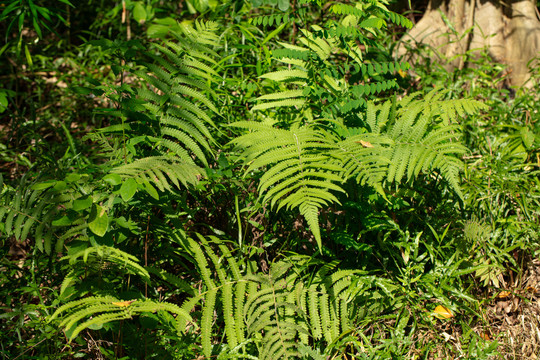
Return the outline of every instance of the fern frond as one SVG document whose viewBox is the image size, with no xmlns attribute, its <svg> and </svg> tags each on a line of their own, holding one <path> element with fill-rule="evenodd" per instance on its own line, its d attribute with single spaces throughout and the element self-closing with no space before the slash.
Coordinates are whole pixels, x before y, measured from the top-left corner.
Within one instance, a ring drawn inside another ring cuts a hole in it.
<svg viewBox="0 0 540 360">
<path fill-rule="evenodd" d="M 86 266 L 92 267 L 101 270 L 106 263 L 108 267 L 114 265 L 130 274 L 134 274 L 139 276 L 146 282 L 150 282 L 150 276 L 147 270 L 136 262 L 139 260 L 134 256 L 119 249 L 103 245 L 86 248 L 65 256 L 60 260 L 68 260 L 73 265 L 81 262 Z"/>
<path fill-rule="evenodd" d="M 263 343 L 258 355 L 262 359 L 273 359 L 280 358 L 287 359 L 297 355 L 296 340 L 299 332 L 305 332 L 304 328 L 296 324 L 295 317 L 298 307 L 291 300 L 290 294 L 294 288 L 295 275 L 286 276 L 291 264 L 285 263 L 275 263 L 267 276 L 252 276 L 251 280 L 259 283 L 260 289 L 248 296 L 244 309 L 248 334 L 263 333 Z"/>
<path fill-rule="evenodd" d="M 325 205 L 338 202 L 337 197 L 331 191 L 341 192 L 343 191 L 337 183 L 341 183 L 341 169 L 333 163 L 333 158 L 327 155 L 333 148 L 333 140 L 324 132 L 307 127 L 291 130 L 276 129 L 271 126 L 259 124 L 254 125 L 250 122 L 237 122 L 233 126 L 251 129 L 252 132 L 236 138 L 232 143 L 242 148 L 248 161 L 252 161 L 247 171 L 258 169 L 263 169 L 267 172 L 262 176 L 259 186 L 263 202 L 268 202 L 273 206 L 278 205 L 278 209 L 285 207 L 289 209 L 298 208 L 307 221 L 320 247 L 322 246 L 318 221 L 318 210 Z"/>
<path fill-rule="evenodd" d="M 287 23 L 294 20 L 290 18 L 290 13 L 287 12 L 282 14 L 280 13 L 255 17 L 249 19 L 250 23 L 256 26 L 258 25 L 269 26 L 273 25 L 278 26 L 284 23 Z"/>
<path fill-rule="evenodd" d="M 321 339 L 323 332 L 321 324 L 320 314 L 319 309 L 319 302 L 317 288 L 318 290 L 318 285 L 312 285 L 307 293 L 306 297 L 308 302 L 309 316 L 312 336 L 316 339 Z"/>
<path fill-rule="evenodd" d="M 177 158 L 168 156 L 156 156 L 139 159 L 127 164 L 118 166 L 112 169 L 111 173 L 118 174 L 125 178 L 133 178 L 141 183 L 149 181 L 155 184 L 161 191 L 172 190 L 171 183 L 179 188 L 181 183 L 184 186 L 197 183 L 197 178 L 201 173 L 201 169 L 195 165 L 185 163 Z"/>
<path fill-rule="evenodd" d="M 196 240 L 185 236 L 180 232 L 176 232 L 175 240 L 186 248 L 207 288 L 200 295 L 187 299 L 180 309 L 189 313 L 197 304 L 201 302 L 201 316 L 199 324 L 204 354 L 208 357 L 212 352 L 212 336 L 216 333 L 212 326 L 214 321 L 219 322 L 222 315 L 225 323 L 224 333 L 228 349 L 222 358 L 244 358 L 235 354 L 251 339 L 257 338 L 258 359 L 291 359 L 299 356 L 301 344 L 309 344 L 311 338 L 331 342 L 337 339 L 350 328 L 350 317 L 348 305 L 358 294 L 359 271 L 350 270 L 337 270 L 337 262 L 332 262 L 322 267 L 315 275 L 311 286 L 301 275 L 302 263 L 294 263 L 289 260 L 280 261 L 272 264 L 268 273 L 256 272 L 252 263 L 247 263 L 243 272 L 224 241 L 214 237 L 204 237 L 198 234 Z M 180 328 L 185 328 L 187 318 L 180 317 Z"/>
<path fill-rule="evenodd" d="M 133 72 L 148 85 L 138 89 L 138 95 L 151 117 L 158 128 L 150 139 L 158 144 L 164 152 L 172 151 L 188 164 L 194 164 L 193 154 L 204 165 L 208 165 L 206 154 L 213 154 L 211 143 L 215 142 L 208 127 L 216 127 L 209 113 L 217 113 L 217 109 L 210 97 L 216 95 L 210 84 L 218 80 L 219 76 L 215 69 L 217 62 L 213 59 L 219 56 L 206 45 L 217 46 L 220 38 L 213 32 L 217 29 L 215 24 L 196 22 L 195 27 L 179 23 L 180 33 L 174 33 L 179 38 L 176 42 L 168 41 L 163 44 L 153 44 L 153 49 L 160 54 L 147 52 L 148 62 L 140 62 L 146 68 Z M 160 190 L 169 189 L 166 183 L 160 181 L 156 183 Z M 188 179 L 178 179 L 184 182 Z"/>
<path fill-rule="evenodd" d="M 55 189 L 56 184 L 65 186 L 64 181 L 47 181 L 30 184 L 23 177 L 17 189 L 5 188 L 0 197 L 0 234 L 7 237 L 12 236 L 18 241 L 23 241 L 29 238 L 35 239 L 36 248 L 50 255 L 54 246 L 61 253 L 65 238 L 79 234 L 85 228 L 80 219 L 73 220 L 70 224 L 74 226 L 63 233 L 59 225 L 55 225 L 55 219 L 58 215 L 60 206 L 66 206 L 72 199 L 72 194 L 65 192 L 60 192 Z"/>
<path fill-rule="evenodd" d="M 185 304 L 183 308 L 190 309 L 202 299 L 202 315 L 200 327 L 201 331 L 203 350 L 206 354 L 211 354 L 211 344 L 212 328 L 214 317 L 215 305 L 220 299 L 223 310 L 223 319 L 225 323 L 225 333 L 229 346 L 233 348 L 245 341 L 245 329 L 243 315 L 243 307 L 245 296 L 246 284 L 242 277 L 238 264 L 222 241 L 213 236 L 208 239 L 217 244 L 223 255 L 220 259 L 206 238 L 197 233 L 198 242 L 193 239 L 177 233 L 176 238 L 190 253 L 208 290 L 201 296 Z M 214 281 L 211 270 L 218 274 L 218 281 Z M 228 264 L 228 272 L 226 266 Z"/>
<path fill-rule="evenodd" d="M 189 283 L 179 277 L 164 270 L 153 266 L 149 266 L 144 268 L 151 274 L 155 276 L 161 280 L 173 286 L 178 289 L 182 290 L 190 295 L 194 295 L 193 289 Z"/>
<path fill-rule="evenodd" d="M 272 109 L 280 107 L 289 107 L 296 106 L 300 107 L 305 104 L 306 100 L 304 99 L 287 99 L 285 100 L 275 101 L 259 104 L 253 107 L 252 110 L 263 110 Z"/>
<path fill-rule="evenodd" d="M 295 79 L 307 79 L 308 75 L 306 71 L 298 69 L 294 69 L 292 70 L 281 70 L 261 75 L 260 77 L 276 81 L 281 81 Z"/>
<path fill-rule="evenodd" d="M 148 299 L 143 301 L 136 300 L 124 301 L 118 299 L 112 296 L 94 296 L 70 302 L 59 307 L 48 320 L 50 322 L 61 315 L 63 316 L 60 326 L 65 328 L 65 330 L 70 332 L 69 341 L 71 341 L 83 330 L 95 324 L 103 324 L 114 321 L 126 319 L 130 319 L 134 316 L 147 312 L 167 311 L 175 315 L 178 322 L 179 317 L 186 321 L 191 321 L 191 315 L 179 307 L 173 304 L 164 302 L 160 303 Z M 76 324 L 84 318 L 89 318 L 78 325 Z M 181 332 L 185 329 L 179 329 Z"/>
<path fill-rule="evenodd" d="M 307 61 L 309 56 L 309 50 L 305 48 L 285 43 L 279 42 L 279 44 L 285 48 L 278 49 L 272 50 L 272 55 L 277 59 L 283 59 L 300 60 L 302 61 L 296 64 L 305 64 L 305 61 Z"/>
<path fill-rule="evenodd" d="M 472 100 L 462 101 L 447 104 L 442 100 L 438 100 L 444 95 L 432 90 L 424 99 L 417 99 L 419 94 L 412 94 L 399 103 L 395 118 L 391 118 L 391 102 L 376 106 L 372 103 L 368 103 L 365 120 L 372 133 L 349 136 L 338 144 L 342 157 L 346 177 L 353 176 L 359 183 L 367 183 L 378 188 L 382 187 L 384 182 L 391 183 L 400 183 L 405 176 L 409 182 L 421 173 L 436 171 L 440 173 L 454 191 L 462 198 L 462 194 L 459 185 L 458 175 L 462 165 L 460 158 L 468 149 L 457 141 L 460 135 L 460 128 L 454 125 L 447 125 L 446 121 L 440 122 L 439 118 L 455 119 L 458 114 L 466 114 L 484 108 L 484 105 Z M 445 116 L 441 111 L 446 111 Z"/>
<path fill-rule="evenodd" d="M 211 334 L 212 325 L 214 318 L 214 311 L 218 289 L 212 289 L 208 290 L 204 299 L 203 310 L 201 320 L 201 333 L 203 352 L 206 357 L 210 357 L 212 348 L 211 344 L 211 340 L 212 332 Z"/>
</svg>

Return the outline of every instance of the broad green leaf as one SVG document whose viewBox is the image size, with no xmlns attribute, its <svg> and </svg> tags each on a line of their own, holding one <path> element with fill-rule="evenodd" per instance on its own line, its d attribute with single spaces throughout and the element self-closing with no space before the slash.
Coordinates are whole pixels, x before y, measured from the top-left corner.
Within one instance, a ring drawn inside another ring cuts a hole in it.
<svg viewBox="0 0 540 360">
<path fill-rule="evenodd" d="M 128 178 L 122 185 L 120 189 L 120 194 L 123 200 L 127 202 L 128 201 L 133 197 L 137 190 L 137 182 L 132 178 Z"/>
<path fill-rule="evenodd" d="M 53 186 L 57 183 L 56 182 L 55 180 L 48 180 L 46 181 L 32 185 L 31 188 L 33 190 L 43 190 Z"/>
<path fill-rule="evenodd" d="M 99 205 L 95 204 L 92 209 L 90 216 L 88 225 L 91 231 L 95 234 L 101 237 L 104 236 L 107 231 L 109 223 L 109 219 L 105 208 L 104 208 Z"/>
<path fill-rule="evenodd" d="M 522 127 L 520 130 L 520 133 L 523 143 L 527 149 L 531 147 L 533 145 L 535 138 L 535 134 L 531 130 L 526 127 Z"/>
<path fill-rule="evenodd" d="M 136 21 L 142 24 L 143 23 L 147 20 L 147 14 L 145 9 L 141 2 L 136 2 L 134 7 L 133 10 L 133 16 Z"/>
<path fill-rule="evenodd" d="M 282 11 L 287 11 L 289 8 L 290 4 L 289 0 L 279 0 L 277 1 L 278 5 L 278 8 Z"/>
<path fill-rule="evenodd" d="M 65 226 L 70 225 L 73 221 L 71 218 L 66 215 L 65 215 L 60 218 L 56 220 L 55 219 L 52 223 L 53 226 Z"/>
<path fill-rule="evenodd" d="M 109 184 L 114 186 L 118 185 L 122 183 L 122 179 L 120 175 L 116 174 L 107 174 L 103 179 L 105 182 Z"/>
<path fill-rule="evenodd" d="M 88 208 L 92 206 L 93 202 L 93 200 L 91 196 L 86 196 L 80 198 L 73 201 L 73 204 L 72 209 L 76 211 L 80 211 Z"/>
<path fill-rule="evenodd" d="M 57 181 L 53 188 L 54 190 L 58 191 L 62 191 L 66 189 L 67 187 L 67 186 L 66 182 L 62 181 Z"/>
<path fill-rule="evenodd" d="M 66 176 L 65 181 L 69 183 L 77 181 L 81 178 L 81 175 L 76 173 L 71 173 Z"/>
</svg>

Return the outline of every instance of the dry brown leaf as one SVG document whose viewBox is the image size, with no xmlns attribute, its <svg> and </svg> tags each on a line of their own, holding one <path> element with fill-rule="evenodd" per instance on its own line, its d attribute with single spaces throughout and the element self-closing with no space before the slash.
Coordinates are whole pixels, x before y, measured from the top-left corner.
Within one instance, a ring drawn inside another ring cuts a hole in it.
<svg viewBox="0 0 540 360">
<path fill-rule="evenodd" d="M 490 341 L 491 341 L 491 338 L 489 334 L 484 332 L 482 332 L 481 334 L 480 332 L 480 336 L 483 340 Z"/>
</svg>

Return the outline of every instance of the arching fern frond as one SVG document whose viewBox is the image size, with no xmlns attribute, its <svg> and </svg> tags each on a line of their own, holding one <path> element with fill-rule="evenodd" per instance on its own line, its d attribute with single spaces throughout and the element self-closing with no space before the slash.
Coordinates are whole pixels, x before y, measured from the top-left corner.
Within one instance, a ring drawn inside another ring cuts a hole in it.
<svg viewBox="0 0 540 360">
<path fill-rule="evenodd" d="M 197 234 L 197 238 L 189 238 L 179 231 L 174 233 L 174 241 L 182 245 L 187 252 L 203 282 L 199 295 L 186 300 L 182 307 L 187 313 L 200 304 L 201 317 L 196 323 L 200 326 L 204 356 L 212 356 L 217 338 L 212 337 L 215 332 L 214 324 L 224 324 L 224 338 L 227 342 L 228 354 L 235 359 L 234 352 L 252 340 L 257 347 L 257 353 L 246 351 L 246 358 L 257 355 L 259 359 L 286 359 L 299 357 L 299 345 L 308 346 L 314 340 L 333 342 L 350 329 L 351 319 L 351 310 L 349 306 L 358 292 L 356 288 L 360 275 L 358 271 L 350 270 L 336 271 L 335 262 L 325 265 L 313 275 L 305 259 L 287 259 L 272 264 L 269 271 L 265 273 L 255 270 L 253 262 L 246 262 L 241 268 L 239 261 L 230 252 L 226 242 L 215 237 L 204 237 Z"/>
<path fill-rule="evenodd" d="M 126 301 L 118 299 L 112 296 L 96 296 L 70 302 L 58 308 L 48 321 L 50 322 L 58 317 L 63 316 L 59 326 L 65 329 L 68 336 L 69 341 L 75 339 L 80 332 L 96 324 L 100 325 L 114 321 L 127 319 L 131 319 L 135 316 L 148 312 L 166 311 L 176 316 L 177 329 L 180 334 L 186 330 L 177 325 L 181 322 L 191 322 L 191 316 L 175 304 L 164 302 L 157 302 L 149 299 L 143 300 L 134 299 Z"/>
<path fill-rule="evenodd" d="M 466 152 L 467 148 L 457 141 L 462 131 L 457 125 L 449 125 L 439 119 L 455 119 L 457 114 L 471 114 L 485 106 L 475 100 L 464 100 L 455 102 L 437 101 L 443 94 L 433 91 L 426 95 L 424 99 L 415 99 L 418 95 L 413 95 L 398 103 L 394 115 L 391 111 L 391 101 L 381 105 L 368 104 L 365 121 L 371 132 L 347 137 L 337 145 L 343 154 L 344 169 L 347 177 L 351 176 L 361 183 L 366 183 L 379 189 L 386 183 L 400 183 L 403 179 L 412 180 L 421 173 L 427 173 L 435 170 L 442 175 L 457 194 L 462 197 L 459 185 L 458 174 L 462 166 L 460 156 Z"/>
<path fill-rule="evenodd" d="M 308 346 L 311 338 L 318 340 L 324 339 L 329 344 L 337 339 L 350 328 L 350 316 L 347 304 L 352 301 L 350 289 L 357 277 L 357 272 L 351 270 L 335 271 L 323 268 L 315 273 L 314 280 L 310 286 L 296 269 L 292 269 L 292 261 L 286 260 L 272 264 L 269 274 L 259 274 L 245 277 L 258 284 L 258 290 L 248 297 L 244 310 L 248 334 L 252 336 L 258 333 L 264 334 L 259 353 L 261 359 L 291 358 L 298 355 L 300 346 Z"/>
<path fill-rule="evenodd" d="M 53 231 L 51 222 L 56 213 L 56 209 L 52 205 L 54 202 L 54 194 L 44 190 L 55 185 L 55 181 L 32 185 L 22 179 L 17 189 L 7 188 L 1 189 L 0 202 L 0 233 L 4 236 L 13 236 L 18 241 L 23 241 L 27 239 L 31 231 L 36 241 L 36 245 L 42 252 L 45 247 L 50 254 Z M 0 186 L 3 186 L 3 182 L 0 174 Z"/>
<path fill-rule="evenodd" d="M 211 243 L 203 236 L 197 233 L 197 241 L 176 231 L 174 239 L 188 251 L 192 258 L 206 287 L 206 291 L 200 296 L 187 300 L 182 307 L 189 311 L 201 301 L 202 315 L 200 323 L 203 352 L 207 356 L 211 356 L 212 346 L 211 339 L 216 302 L 221 301 L 223 310 L 223 320 L 225 324 L 225 333 L 229 346 L 233 348 L 245 341 L 245 330 L 242 311 L 246 293 L 245 282 L 240 281 L 242 277 L 238 264 L 224 243 L 215 237 L 210 237 L 211 242 L 216 243 L 222 255 L 221 259 L 212 248 Z M 218 274 L 218 279 L 214 279 L 212 275 L 213 271 Z"/>
<path fill-rule="evenodd" d="M 173 185 L 179 188 L 181 183 L 184 186 L 196 183 L 201 173 L 201 168 L 193 164 L 186 163 L 176 157 L 168 156 L 155 156 L 139 159 L 127 164 L 118 166 L 112 169 L 111 173 L 118 174 L 125 178 L 131 178 L 136 179 L 140 184 L 149 183 L 153 183 L 162 191 L 171 191 Z"/>
<path fill-rule="evenodd" d="M 138 259 L 134 256 L 119 249 L 103 245 L 89 247 L 65 256 L 61 259 L 69 261 L 71 268 L 71 272 L 64 278 L 59 294 L 63 294 L 67 288 L 73 286 L 80 278 L 82 274 L 98 274 L 116 269 L 123 273 L 131 274 L 139 276 L 146 283 L 150 283 L 150 276 L 148 272 L 145 268 L 138 264 Z"/>
<path fill-rule="evenodd" d="M 299 355 L 297 347 L 299 333 L 308 334 L 307 329 L 297 324 L 303 322 L 303 315 L 298 307 L 287 295 L 294 293 L 296 274 L 287 272 L 292 265 L 283 261 L 272 265 L 268 275 L 259 274 L 249 277 L 251 281 L 258 283 L 259 290 L 248 297 L 244 310 L 248 334 L 252 336 L 259 333 L 264 334 L 262 343 L 259 352 L 260 359 L 288 359 Z"/>
<path fill-rule="evenodd" d="M 318 221 L 318 212 L 320 208 L 339 201 L 332 191 L 343 192 L 338 184 L 342 182 L 341 169 L 329 155 L 334 148 L 333 140 L 328 133 L 309 127 L 304 127 L 288 130 L 278 129 L 269 125 L 250 122 L 236 122 L 233 126 L 250 130 L 250 132 L 235 139 L 232 143 L 243 150 L 249 164 L 247 172 L 258 169 L 264 169 L 264 173 L 260 179 L 259 190 L 261 194 L 263 203 L 269 202 L 272 207 L 277 205 L 278 210 L 283 207 L 289 209 L 298 208 L 300 212 L 306 219 L 317 242 L 321 247 L 321 239 Z"/>
<path fill-rule="evenodd" d="M 162 151 L 173 153 L 188 163 L 194 164 L 198 161 L 208 166 L 207 155 L 213 153 L 212 146 L 215 142 L 210 129 L 216 127 L 211 116 L 218 111 L 210 97 L 216 96 L 211 84 L 219 80 L 219 76 L 216 71 L 218 55 L 211 49 L 219 45 L 219 37 L 215 34 L 217 24 L 196 22 L 194 28 L 183 23 L 179 25 L 180 31 L 173 32 L 177 39 L 176 41 L 167 41 L 162 44 L 154 44 L 152 50 L 145 53 L 148 60 L 139 62 L 145 68 L 133 72 L 147 85 L 138 89 L 138 96 L 150 117 L 156 121 L 156 136 L 149 136 L 150 140 L 156 142 Z"/>
<path fill-rule="evenodd" d="M 61 208 L 71 208 L 71 201 L 81 195 L 70 193 L 64 181 L 48 180 L 40 182 L 30 183 L 23 178 L 17 189 L 5 187 L 0 195 L 0 236 L 7 237 L 13 236 L 18 241 L 23 241 L 34 238 L 36 246 L 40 251 L 51 254 L 54 248 L 57 252 L 62 252 L 65 240 L 77 236 L 83 236 L 88 225 L 81 217 L 68 219 L 68 224 L 64 223 L 65 218 L 58 218 Z"/>
</svg>

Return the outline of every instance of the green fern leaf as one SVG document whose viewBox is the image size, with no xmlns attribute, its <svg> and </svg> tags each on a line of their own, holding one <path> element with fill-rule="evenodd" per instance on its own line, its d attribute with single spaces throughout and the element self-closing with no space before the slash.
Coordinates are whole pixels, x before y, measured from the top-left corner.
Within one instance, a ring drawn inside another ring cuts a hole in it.
<svg viewBox="0 0 540 360">
<path fill-rule="evenodd" d="M 308 77 L 307 72 L 302 70 L 296 69 L 292 69 L 294 70 L 281 70 L 265 74 L 259 77 L 264 78 L 276 81 L 281 81 L 295 79 L 307 79 Z"/>
<path fill-rule="evenodd" d="M 170 189 L 169 181 L 178 187 L 180 183 L 185 186 L 197 183 L 197 177 L 202 173 L 199 167 L 181 162 L 178 158 L 163 156 L 156 156 L 136 160 L 131 163 L 119 166 L 111 170 L 111 173 L 118 174 L 126 178 L 134 178 L 141 182 L 150 181 L 157 185 L 161 190 Z"/>
<path fill-rule="evenodd" d="M 214 310 L 218 289 L 211 289 L 207 291 L 205 298 L 205 302 L 203 307 L 203 311 L 201 319 L 201 333 L 203 352 L 206 357 L 210 357 L 212 350 L 211 342 L 212 330 L 212 325 L 214 317 Z"/>
</svg>

